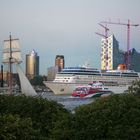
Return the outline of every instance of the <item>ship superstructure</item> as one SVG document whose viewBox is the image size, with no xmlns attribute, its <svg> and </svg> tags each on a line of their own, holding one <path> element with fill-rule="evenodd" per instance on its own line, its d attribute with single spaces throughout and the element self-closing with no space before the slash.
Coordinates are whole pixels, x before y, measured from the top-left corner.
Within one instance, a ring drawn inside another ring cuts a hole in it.
<svg viewBox="0 0 140 140">
<path fill-rule="evenodd" d="M 121 70 L 121 69 L 105 71 L 106 72 L 102 72 L 99 70 L 90 68 L 82 67 L 70 67 L 62 70 L 61 72 L 57 73 L 55 78 L 54 81 L 45 81 L 44 84 L 51 89 L 54 93 L 55 94 L 71 94 L 72 90 L 77 86 L 81 85 L 85 85 L 95 81 L 99 81 L 104 83 L 105 86 L 108 86 L 113 87 L 114 91 L 116 87 L 116 91 L 113 92 L 122 92 L 125 90 L 127 90 L 128 86 L 129 85 L 135 80 L 140 78 L 137 72 L 136 72 L 132 70 Z M 121 89 L 122 87 L 122 91 Z"/>
</svg>

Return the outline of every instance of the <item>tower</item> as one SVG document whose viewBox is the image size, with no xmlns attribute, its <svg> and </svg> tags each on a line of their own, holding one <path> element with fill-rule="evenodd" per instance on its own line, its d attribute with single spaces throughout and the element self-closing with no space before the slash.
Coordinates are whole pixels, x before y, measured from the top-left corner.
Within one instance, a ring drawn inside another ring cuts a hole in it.
<svg viewBox="0 0 140 140">
<path fill-rule="evenodd" d="M 106 63 L 108 67 L 107 66 L 107 70 L 117 69 L 117 66 L 122 63 L 123 63 L 124 56 L 123 51 L 119 50 L 119 44 L 115 37 L 113 36 L 115 35 L 112 35 L 110 36 L 106 39 L 103 38 L 101 41 L 101 68 L 102 70 L 106 70 Z M 107 59 L 106 56 L 108 57 Z M 107 52 L 105 51 L 107 50 Z M 107 49 L 106 48 L 107 46 Z M 107 55 L 106 54 L 107 53 Z"/>
<path fill-rule="evenodd" d="M 130 61 L 131 63 L 130 58 L 130 27 L 133 27 L 131 26 L 136 27 L 140 25 L 138 24 L 131 24 L 129 19 L 128 18 L 128 23 L 117 22 L 119 23 L 108 21 L 110 22 L 102 22 L 100 23 L 109 24 L 120 25 L 128 27 L 127 28 L 127 50 L 125 54 L 125 62 L 127 69 L 130 69 Z"/>
<path fill-rule="evenodd" d="M 26 55 L 26 74 L 29 79 L 33 78 L 35 76 L 39 75 L 39 57 L 35 51 L 36 50 L 32 50 L 31 53 Z"/>
<path fill-rule="evenodd" d="M 58 70 L 60 71 L 64 68 L 65 64 L 64 57 L 63 55 L 56 55 L 55 62 L 55 66 L 58 66 Z"/>
</svg>

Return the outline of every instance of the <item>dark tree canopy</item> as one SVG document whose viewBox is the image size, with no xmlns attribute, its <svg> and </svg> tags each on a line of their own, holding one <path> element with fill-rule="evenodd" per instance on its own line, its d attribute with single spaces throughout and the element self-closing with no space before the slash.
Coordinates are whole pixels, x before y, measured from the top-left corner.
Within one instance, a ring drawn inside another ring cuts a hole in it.
<svg viewBox="0 0 140 140">
<path fill-rule="evenodd" d="M 94 102 L 87 105 L 83 105 L 75 109 L 75 113 L 73 114 L 66 110 L 62 105 L 57 103 L 53 101 L 49 101 L 46 99 L 30 97 L 20 96 L 8 96 L 0 95 L 0 139 L 4 140 L 9 139 L 23 139 L 27 139 L 50 140 L 92 140 L 96 139 L 115 140 L 138 140 L 140 137 L 140 100 L 139 96 L 134 96 L 134 94 L 124 94 L 120 95 L 112 95 L 108 97 L 103 97 L 96 100 Z"/>
<path fill-rule="evenodd" d="M 42 76 L 35 76 L 34 78 L 30 80 L 31 84 L 35 86 L 39 86 L 37 85 L 42 86 L 43 86 L 43 82 L 44 80 Z"/>
<path fill-rule="evenodd" d="M 128 92 L 134 95 L 139 96 L 140 96 L 140 80 L 135 80 L 137 81 L 133 81 L 131 86 L 130 86 L 128 91 L 130 91 Z"/>
<path fill-rule="evenodd" d="M 101 98 L 94 102 L 88 105 L 83 105 L 79 107 L 75 110 L 75 114 L 70 118 L 67 118 L 58 123 L 57 124 L 55 128 L 54 127 L 51 135 L 51 138 L 56 139 L 57 138 L 58 140 L 66 138 L 66 139 L 70 140 L 74 139 L 75 140 L 92 140 L 97 139 L 116 140 L 120 139 L 121 140 L 136 140 L 140 138 L 140 99 L 132 95 L 127 94 L 129 95 L 116 95 L 108 97 Z"/>
<path fill-rule="evenodd" d="M 39 132 L 39 137 L 38 135 L 37 139 L 39 138 L 43 139 L 49 136 L 50 130 L 53 126 L 54 125 L 53 123 L 60 120 L 64 115 L 69 115 L 69 112 L 65 109 L 64 109 L 62 105 L 57 103 L 53 101 L 49 101 L 46 99 L 40 98 L 38 97 L 34 98 L 36 97 L 17 96 L 12 96 L 6 95 L 8 96 L 0 95 L 0 116 L 3 120 L 3 116 L 8 115 L 12 116 L 10 118 L 8 116 L 7 120 L 11 122 L 5 125 L 6 121 L 2 124 L 4 125 L 2 126 L 7 125 L 9 131 L 12 123 L 10 119 L 14 120 L 13 121 L 13 124 L 17 124 L 17 125 L 25 121 L 25 125 L 27 121 L 28 123 L 29 121 L 29 130 L 31 127 L 31 132 L 35 130 L 35 131 Z M 22 127 L 19 126 L 19 131 L 22 131 Z M 23 131 L 23 133 L 26 133 L 24 130 Z M 11 135 L 13 132 L 14 131 L 11 131 Z M 0 135 L 3 135 L 2 132 Z M 18 120 L 19 122 L 16 121 Z"/>
</svg>

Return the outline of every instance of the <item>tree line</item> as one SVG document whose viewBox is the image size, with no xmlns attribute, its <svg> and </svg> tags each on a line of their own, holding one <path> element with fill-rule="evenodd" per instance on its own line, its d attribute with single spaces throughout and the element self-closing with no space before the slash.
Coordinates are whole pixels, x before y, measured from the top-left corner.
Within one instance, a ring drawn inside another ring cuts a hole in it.
<svg viewBox="0 0 140 140">
<path fill-rule="evenodd" d="M 87 105 L 82 105 L 76 108 L 74 114 L 64 108 L 64 106 L 54 101 L 52 101 L 38 97 L 14 96 L 4 95 L 0 95 L 0 139 L 3 140 L 33 140 L 31 139 L 40 140 L 92 140 L 97 139 L 116 140 L 120 139 L 125 140 L 126 139 L 132 140 L 136 140 L 140 138 L 140 100 L 139 96 L 140 92 L 139 91 L 140 87 L 139 84 L 139 80 L 137 84 L 136 81 L 129 89 L 129 94 L 113 95 L 106 97 L 99 98 L 95 101 Z"/>
</svg>

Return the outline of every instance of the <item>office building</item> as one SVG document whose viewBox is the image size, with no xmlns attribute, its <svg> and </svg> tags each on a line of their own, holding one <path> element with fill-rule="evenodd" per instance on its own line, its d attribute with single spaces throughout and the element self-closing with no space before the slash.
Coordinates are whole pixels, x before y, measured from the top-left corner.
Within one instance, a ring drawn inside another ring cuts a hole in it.
<svg viewBox="0 0 140 140">
<path fill-rule="evenodd" d="M 47 80 L 49 81 L 53 81 L 55 78 L 55 76 L 58 71 L 58 66 L 54 66 L 50 67 L 46 70 L 48 71 L 47 74 Z"/>
<path fill-rule="evenodd" d="M 36 50 L 32 50 L 31 53 L 26 55 L 26 76 L 30 79 L 34 77 L 35 76 L 39 75 L 39 57 L 35 51 Z"/>
<path fill-rule="evenodd" d="M 130 69 L 137 71 L 135 72 L 140 72 L 140 53 L 138 52 L 134 49 L 134 48 L 130 50 Z"/>
<path fill-rule="evenodd" d="M 124 63 L 124 52 L 119 49 L 119 43 L 114 36 L 115 35 L 112 35 L 106 39 L 103 38 L 101 41 L 101 70 L 108 70 L 117 69 L 117 67 L 119 64 Z"/>
<path fill-rule="evenodd" d="M 58 70 L 60 71 L 64 68 L 65 64 L 64 56 L 62 55 L 56 55 L 55 62 L 55 66 L 58 66 Z"/>
<path fill-rule="evenodd" d="M 121 64 L 125 64 L 126 62 L 126 52 L 122 50 L 119 49 L 119 43 L 116 39 L 114 35 L 112 35 L 106 39 L 102 39 L 101 42 L 101 70 L 110 70 L 117 69 L 118 65 Z M 130 53 L 130 69 L 134 70 L 135 71 L 140 72 L 140 61 L 139 63 L 140 57 L 140 53 L 138 53 L 134 48 L 132 49 L 131 49 L 129 53 Z"/>
</svg>

